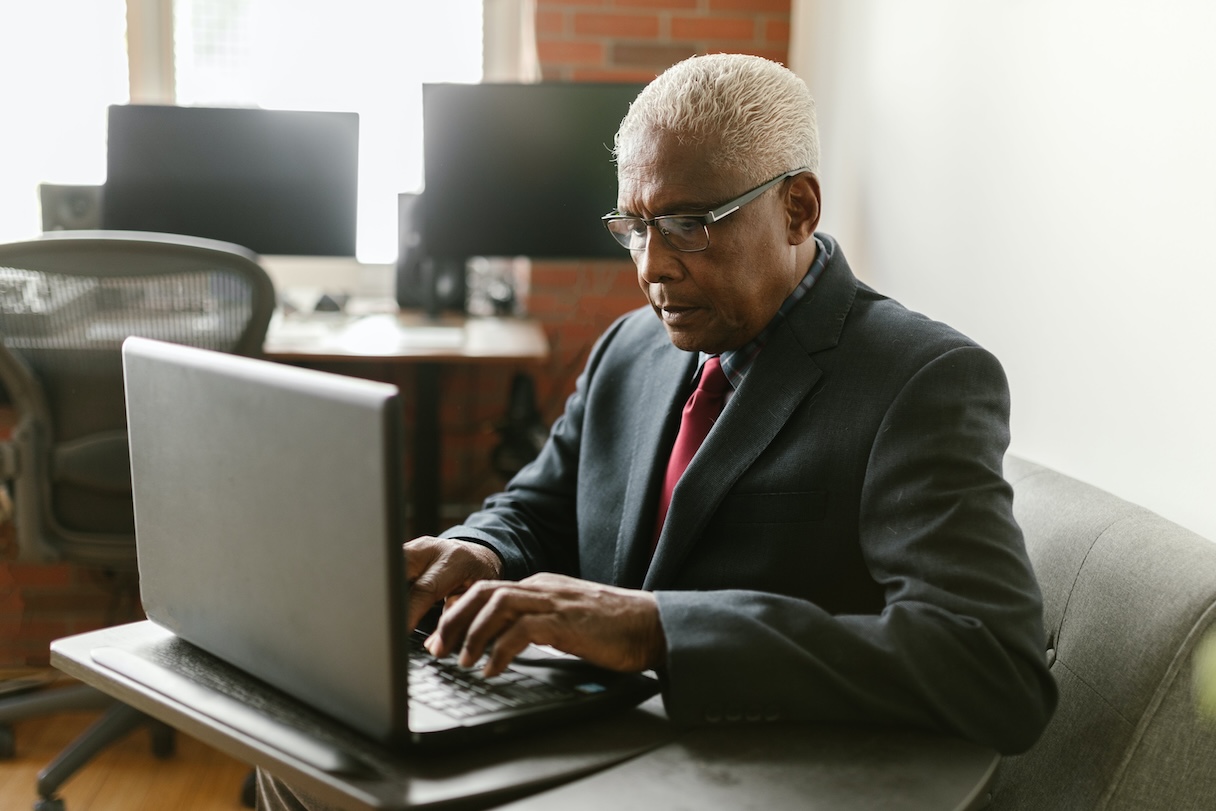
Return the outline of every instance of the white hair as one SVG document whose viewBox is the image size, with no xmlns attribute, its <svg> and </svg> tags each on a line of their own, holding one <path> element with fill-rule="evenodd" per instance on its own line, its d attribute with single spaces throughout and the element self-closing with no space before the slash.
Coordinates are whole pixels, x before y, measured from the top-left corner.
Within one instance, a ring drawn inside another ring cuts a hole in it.
<svg viewBox="0 0 1216 811">
<path fill-rule="evenodd" d="M 691 146 L 709 145 L 712 151 L 709 159 L 715 168 L 737 170 L 757 184 L 788 170 L 806 167 L 818 173 L 819 150 L 814 101 L 806 84 L 783 65 L 760 57 L 740 54 L 714 54 L 692 57 L 670 67 L 643 89 L 626 114 L 616 135 L 614 153 L 619 167 L 633 163 L 647 139 L 658 133 L 670 134 Z"/>
</svg>

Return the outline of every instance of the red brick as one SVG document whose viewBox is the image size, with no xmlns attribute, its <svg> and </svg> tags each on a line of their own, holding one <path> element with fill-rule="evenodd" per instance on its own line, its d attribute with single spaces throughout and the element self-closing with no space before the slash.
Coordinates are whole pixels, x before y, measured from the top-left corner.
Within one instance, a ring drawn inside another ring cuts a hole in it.
<svg viewBox="0 0 1216 811">
<path fill-rule="evenodd" d="M 611 45 L 611 64 L 618 67 L 628 66 L 633 67 L 651 67 L 661 70 L 698 53 L 692 45 L 683 43 L 661 44 L 651 44 L 636 42 L 622 42 Z"/>
<path fill-rule="evenodd" d="M 18 667 L 41 668 L 48 667 L 50 663 L 49 656 L 49 646 L 45 648 L 40 647 L 36 649 L 29 648 L 16 652 L 12 666 Z"/>
<path fill-rule="evenodd" d="M 711 11 L 737 11 L 757 13 L 765 12 L 789 14 L 791 10 L 791 0 L 709 0 L 709 7 Z"/>
<path fill-rule="evenodd" d="M 74 619 L 69 624 L 70 629 L 67 633 L 74 634 L 85 633 L 109 627 L 113 624 L 102 617 L 92 616 Z M 131 621 L 143 618 L 132 616 Z"/>
<path fill-rule="evenodd" d="M 18 420 L 18 414 L 15 408 L 10 405 L 0 405 L 0 438 L 9 438 L 12 429 L 16 424 Z"/>
<path fill-rule="evenodd" d="M 28 590 L 24 596 L 27 618 L 38 614 L 87 614 L 91 612 L 102 612 L 109 608 L 114 600 L 113 596 L 102 591 L 90 589 L 58 592 L 39 590 Z"/>
<path fill-rule="evenodd" d="M 576 64 L 598 64 L 603 62 L 605 51 L 604 46 L 599 42 L 576 41 L 565 39 L 556 39 L 538 38 L 537 48 L 539 57 L 542 62 L 558 62 Z"/>
<path fill-rule="evenodd" d="M 20 639 L 32 643 L 36 647 L 48 646 L 51 641 L 74 633 L 77 625 L 68 618 L 61 618 L 57 619 L 29 619 L 22 622 L 19 634 Z"/>
<path fill-rule="evenodd" d="M 12 583 L 21 588 L 28 587 L 68 587 L 74 582 L 74 567 L 65 563 L 51 564 L 11 563 L 5 565 Z"/>
<path fill-rule="evenodd" d="M 648 83 L 657 76 L 658 71 L 654 69 L 646 70 L 602 68 L 573 69 L 570 78 L 574 82 L 612 82 L 635 83 Z"/>
<path fill-rule="evenodd" d="M 13 607 L 7 606 L 0 607 L 0 640 L 15 639 L 19 634 L 19 630 L 23 616 L 22 606 L 19 604 Z"/>
<path fill-rule="evenodd" d="M 548 34 L 561 34 L 565 32 L 565 15 L 559 11 L 537 11 L 535 19 L 536 32 L 541 35 Z"/>
<path fill-rule="evenodd" d="M 643 7 L 657 11 L 680 9 L 681 10 L 697 8 L 700 0 L 658 0 L 613 0 L 612 5 L 619 7 Z"/>
<path fill-rule="evenodd" d="M 605 6 L 610 0 L 537 0 L 537 5 L 538 9 L 549 8 L 562 8 L 570 6 Z"/>
<path fill-rule="evenodd" d="M 621 14 L 604 14 L 580 12 L 573 16 L 573 30 L 576 35 L 616 37 L 656 37 L 659 32 L 659 19 L 657 15 Z"/>
<path fill-rule="evenodd" d="M 672 19 L 671 26 L 672 38 L 677 39 L 708 40 L 752 40 L 755 36 L 755 20 L 739 17 L 677 17 Z"/>
<path fill-rule="evenodd" d="M 762 57 L 788 66 L 788 46 L 776 48 L 732 45 L 731 48 L 736 52 L 745 53 Z M 722 48 L 725 50 L 726 46 Z"/>
<path fill-rule="evenodd" d="M 788 47 L 791 31 L 791 27 L 788 20 L 769 20 L 764 25 L 764 38 L 767 42 Z"/>
<path fill-rule="evenodd" d="M 531 283 L 536 284 L 538 278 L 557 278 L 557 274 L 562 274 L 575 271 L 580 267 L 578 262 L 549 259 L 535 260 L 531 263 Z"/>
<path fill-rule="evenodd" d="M 546 263 L 537 262 L 533 264 L 530 286 L 530 295 L 534 295 L 539 291 L 543 291 L 551 287 L 561 287 L 568 283 L 568 270 L 565 266 Z"/>
<path fill-rule="evenodd" d="M 564 298 L 552 295 L 538 295 L 534 293 L 530 298 L 528 305 L 529 312 L 533 317 L 540 318 L 554 314 L 566 312 L 566 302 Z"/>
</svg>

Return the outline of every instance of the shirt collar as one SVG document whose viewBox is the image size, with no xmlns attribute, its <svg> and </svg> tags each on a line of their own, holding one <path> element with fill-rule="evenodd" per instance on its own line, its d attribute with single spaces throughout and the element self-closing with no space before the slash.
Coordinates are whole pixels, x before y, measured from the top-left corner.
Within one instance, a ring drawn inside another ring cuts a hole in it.
<svg viewBox="0 0 1216 811">
<path fill-rule="evenodd" d="M 816 235 L 816 256 L 804 277 L 783 303 L 772 319 L 755 339 L 737 349 L 721 353 L 720 360 L 724 372 L 733 389 L 737 390 L 766 343 L 776 325 L 783 321 L 794 307 L 803 300 L 826 266 L 828 252 L 823 242 Z M 702 352 L 699 367 L 711 356 Z"/>
</svg>

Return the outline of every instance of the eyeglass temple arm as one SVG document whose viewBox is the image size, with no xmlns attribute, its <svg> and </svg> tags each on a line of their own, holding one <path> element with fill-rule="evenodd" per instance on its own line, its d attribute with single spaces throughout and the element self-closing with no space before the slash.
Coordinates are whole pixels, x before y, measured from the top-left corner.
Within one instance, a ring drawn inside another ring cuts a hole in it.
<svg viewBox="0 0 1216 811">
<path fill-rule="evenodd" d="M 809 168 L 800 168 L 795 170 L 791 170 L 765 183 L 741 197 L 728 203 L 723 207 L 709 212 L 704 216 L 707 224 L 713 223 L 733 213 L 779 183 L 789 178 L 805 172 L 810 172 Z"/>
</svg>

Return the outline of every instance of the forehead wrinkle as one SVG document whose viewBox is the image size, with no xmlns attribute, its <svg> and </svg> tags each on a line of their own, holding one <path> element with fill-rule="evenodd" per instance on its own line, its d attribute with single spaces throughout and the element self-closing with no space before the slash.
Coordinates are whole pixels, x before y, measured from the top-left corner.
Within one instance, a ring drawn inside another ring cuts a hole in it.
<svg viewBox="0 0 1216 811">
<path fill-rule="evenodd" d="M 716 203 L 708 194 L 706 190 L 690 183 L 666 182 L 655 179 L 657 172 L 650 172 L 648 181 L 645 167 L 634 167 L 632 171 L 622 168 L 618 175 L 618 210 L 623 213 L 639 216 L 652 217 L 673 214 L 702 214 L 712 209 Z"/>
</svg>

